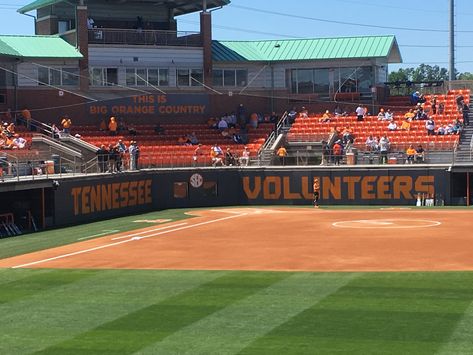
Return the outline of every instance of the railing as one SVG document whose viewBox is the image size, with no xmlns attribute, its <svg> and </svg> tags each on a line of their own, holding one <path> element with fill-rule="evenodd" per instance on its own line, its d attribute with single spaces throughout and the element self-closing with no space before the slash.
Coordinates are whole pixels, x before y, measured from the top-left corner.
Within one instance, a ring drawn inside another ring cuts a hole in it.
<svg viewBox="0 0 473 355">
<path fill-rule="evenodd" d="M 260 148 L 257 155 L 258 157 L 258 161 L 261 161 L 261 159 L 263 152 L 269 148 L 273 143 L 276 139 L 285 123 L 288 115 L 288 114 L 287 110 L 281 117 L 278 121 L 275 128 L 271 133 L 268 138 L 265 142 Z"/>
<path fill-rule="evenodd" d="M 97 168 L 95 171 L 91 171 L 90 162 L 84 164 L 74 157 L 70 159 L 57 155 L 50 160 L 40 159 L 20 158 L 16 155 L 8 153 L 4 151 L 0 151 L 0 179 L 2 182 L 6 181 L 35 180 L 47 178 L 51 176 L 57 177 L 70 176 L 74 176 L 77 174 L 84 174 L 97 173 Z"/>
<path fill-rule="evenodd" d="M 89 44 L 109 44 L 132 45 L 144 45 L 167 46 L 201 47 L 203 46 L 202 35 L 198 32 L 169 31 L 157 30 L 116 29 L 102 28 L 88 29 L 88 34 Z"/>
</svg>

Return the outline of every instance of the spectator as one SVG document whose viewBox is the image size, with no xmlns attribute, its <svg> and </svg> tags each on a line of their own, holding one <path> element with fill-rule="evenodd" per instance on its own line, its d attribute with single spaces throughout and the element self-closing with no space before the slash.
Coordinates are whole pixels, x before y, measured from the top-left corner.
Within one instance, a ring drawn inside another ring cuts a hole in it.
<svg viewBox="0 0 473 355">
<path fill-rule="evenodd" d="M 420 163 L 425 161 L 425 151 L 422 146 L 422 145 L 419 144 L 416 149 L 416 155 L 415 153 L 416 159 L 416 161 Z"/>
<path fill-rule="evenodd" d="M 99 172 L 103 173 L 107 171 L 108 165 L 108 161 L 109 153 L 107 149 L 106 150 L 105 145 L 102 144 L 98 150 L 96 152 L 99 170 Z"/>
<path fill-rule="evenodd" d="M 258 114 L 256 113 L 252 113 L 250 117 L 250 123 L 251 127 L 256 129 L 258 126 Z M 220 126 L 219 127 L 220 129 Z"/>
<path fill-rule="evenodd" d="M 331 118 L 329 110 L 326 110 L 325 112 L 319 120 L 319 122 L 326 123 L 330 122 L 331 120 Z"/>
<path fill-rule="evenodd" d="M 190 144 L 193 145 L 198 145 L 199 143 L 199 141 L 197 137 L 195 132 L 193 132 L 187 136 L 187 138 Z"/>
<path fill-rule="evenodd" d="M 214 118 L 209 118 L 209 120 L 207 122 L 208 127 L 214 129 L 218 128 L 218 121 Z"/>
<path fill-rule="evenodd" d="M 139 158 L 140 154 L 140 149 L 136 141 L 132 140 L 130 143 L 129 149 L 130 161 L 130 170 L 139 170 L 138 167 Z"/>
<path fill-rule="evenodd" d="M 393 120 L 393 114 L 390 109 L 387 109 L 385 113 L 385 117 L 384 120 L 389 121 Z"/>
<path fill-rule="evenodd" d="M 440 102 L 438 106 L 438 114 L 440 114 L 440 115 L 444 114 L 445 106 L 446 105 L 442 102 Z"/>
<path fill-rule="evenodd" d="M 397 125 L 395 121 L 392 121 L 388 124 L 387 129 L 391 131 L 396 131 L 397 129 Z"/>
<path fill-rule="evenodd" d="M 216 144 L 212 146 L 210 152 L 211 162 L 212 160 L 212 166 L 215 167 L 218 165 L 219 165 L 223 166 L 224 164 L 222 157 L 222 155 L 223 155 L 220 147 Z"/>
<path fill-rule="evenodd" d="M 437 101 L 438 97 L 435 95 L 434 95 L 431 101 L 431 109 L 433 115 L 434 113 L 434 116 L 437 112 Z"/>
<path fill-rule="evenodd" d="M 431 118 L 430 118 L 426 121 L 425 126 L 427 130 L 427 134 L 430 135 L 435 135 L 435 123 L 433 119 Z"/>
<path fill-rule="evenodd" d="M 190 143 L 187 137 L 183 135 L 182 135 L 178 137 L 177 143 L 180 145 L 189 145 Z"/>
<path fill-rule="evenodd" d="M 105 119 L 103 118 L 100 123 L 99 126 L 99 130 L 102 131 L 106 131 L 107 129 L 107 125 Z"/>
<path fill-rule="evenodd" d="M 62 118 L 61 123 L 63 129 L 63 133 L 68 134 L 70 134 L 71 124 L 72 126 L 72 120 L 66 115 Z"/>
<path fill-rule="evenodd" d="M 385 110 L 382 108 L 381 108 L 377 116 L 378 120 L 380 121 L 385 120 Z"/>
<path fill-rule="evenodd" d="M 330 147 L 327 141 L 322 141 L 322 159 L 320 165 L 324 165 L 328 164 L 330 157 Z"/>
<path fill-rule="evenodd" d="M 409 111 L 408 112 L 404 114 L 404 118 L 407 119 L 411 120 L 411 121 L 415 118 L 416 114 L 414 113 L 413 109 L 409 109 Z"/>
<path fill-rule="evenodd" d="M 357 116 L 357 121 L 362 121 L 364 120 L 365 110 L 361 105 L 357 107 L 355 111 Z"/>
<path fill-rule="evenodd" d="M 116 168 L 117 166 L 117 161 L 119 153 L 118 154 L 118 149 L 111 144 L 110 143 L 108 149 L 109 153 L 108 170 L 108 172 L 113 173 L 117 172 Z"/>
<path fill-rule="evenodd" d="M 115 136 L 117 135 L 117 131 L 118 125 L 116 120 L 114 116 L 110 117 L 110 121 L 108 125 L 108 128 L 111 136 Z"/>
<path fill-rule="evenodd" d="M 242 166 L 248 166 L 250 158 L 250 151 L 249 151 L 247 146 L 245 146 L 243 150 L 240 158 L 239 159 L 239 164 Z"/>
<path fill-rule="evenodd" d="M 378 149 L 378 143 L 376 139 L 371 135 L 369 135 L 365 143 L 367 151 L 377 151 Z"/>
<path fill-rule="evenodd" d="M 382 164 L 386 164 L 388 159 L 387 158 L 390 147 L 390 142 L 386 134 L 379 140 L 379 148 L 381 157 L 380 158 L 380 163 Z"/>
<path fill-rule="evenodd" d="M 32 116 L 30 111 L 26 108 L 24 108 L 21 112 L 22 118 L 23 116 L 24 123 L 27 129 L 27 130 L 32 131 Z"/>
<path fill-rule="evenodd" d="M 279 161 L 280 165 L 285 165 L 285 161 L 287 156 L 287 151 L 285 147 L 283 146 L 281 146 L 278 150 L 276 154 L 277 154 Z"/>
<path fill-rule="evenodd" d="M 88 29 L 92 29 L 94 28 L 95 20 L 94 22 L 93 18 L 89 17 L 87 19 L 87 27 Z"/>
<path fill-rule="evenodd" d="M 415 91 L 417 92 L 412 93 L 411 98 L 411 104 L 416 105 L 418 104 L 421 99 L 421 95 L 419 91 Z"/>
<path fill-rule="evenodd" d="M 195 150 L 194 149 L 193 160 L 193 166 L 195 166 L 197 165 L 199 160 L 200 160 L 201 155 L 203 155 L 202 146 L 203 145 L 199 143 Z"/>
<path fill-rule="evenodd" d="M 342 116 L 343 112 L 341 108 L 339 108 L 341 107 L 337 105 L 334 110 L 334 113 L 335 117 L 339 117 Z"/>
<path fill-rule="evenodd" d="M 17 134 L 15 134 L 13 141 L 13 149 L 23 149 L 26 147 L 27 141 L 23 138 L 21 137 Z"/>
<path fill-rule="evenodd" d="M 13 137 L 15 134 L 16 128 L 14 123 L 10 123 L 6 128 L 7 133 L 6 134 L 9 138 Z"/>
<path fill-rule="evenodd" d="M 339 140 L 337 140 L 333 146 L 332 148 L 334 163 L 336 165 L 340 165 L 341 162 L 343 157 L 343 146 L 341 141 Z"/>
<path fill-rule="evenodd" d="M 225 154 L 225 165 L 228 166 L 234 166 L 236 161 L 235 158 L 234 154 L 231 151 L 230 147 L 227 147 Z"/>
<path fill-rule="evenodd" d="M 411 125 L 411 120 L 407 118 L 404 118 L 402 121 L 400 129 L 403 130 L 410 131 Z"/>
<path fill-rule="evenodd" d="M 455 98 L 456 103 L 457 107 L 457 111 L 460 113 L 462 112 L 462 109 L 464 105 L 464 99 L 463 95 L 457 95 Z"/>
<path fill-rule="evenodd" d="M 470 112 L 469 105 L 465 103 L 464 102 L 462 110 L 463 124 L 466 126 L 470 125 L 469 124 L 469 114 Z"/>
<path fill-rule="evenodd" d="M 269 119 L 270 122 L 276 124 L 277 124 L 279 120 L 279 116 L 273 111 L 270 116 Z"/>
<path fill-rule="evenodd" d="M 51 126 L 51 130 L 52 138 L 57 139 L 60 137 L 61 130 L 56 126 L 57 125 L 53 123 Z"/>
<path fill-rule="evenodd" d="M 127 158 L 126 151 L 127 153 L 127 148 L 124 142 L 120 139 L 119 140 L 116 146 L 117 149 L 119 154 L 119 158 L 117 161 L 117 171 L 119 172 L 123 170 L 125 168 L 124 165 L 127 165 Z"/>
<path fill-rule="evenodd" d="M 342 132 L 342 140 L 344 144 L 352 143 L 354 142 L 354 138 L 352 129 L 348 126 L 346 126 Z"/>
<path fill-rule="evenodd" d="M 406 151 L 406 157 L 407 155 L 406 163 L 411 164 L 414 162 L 415 154 L 416 156 L 416 151 L 411 143 Z"/>
<path fill-rule="evenodd" d="M 291 124 L 294 123 L 295 120 L 297 115 L 297 111 L 296 111 L 295 107 L 292 107 L 290 111 L 288 112 L 287 117 L 287 124 Z"/>
<path fill-rule="evenodd" d="M 445 135 L 447 133 L 447 129 L 444 126 L 440 125 L 437 130 L 437 135 Z"/>
<path fill-rule="evenodd" d="M 308 110 L 304 107 L 302 107 L 300 114 L 299 112 L 299 117 L 303 118 L 307 118 L 309 117 L 308 112 Z M 327 111 L 328 113 L 328 110 Z"/>
<path fill-rule="evenodd" d="M 222 118 L 221 118 L 218 124 L 218 129 L 221 131 L 226 130 L 228 127 L 228 125 L 226 121 Z"/>
</svg>

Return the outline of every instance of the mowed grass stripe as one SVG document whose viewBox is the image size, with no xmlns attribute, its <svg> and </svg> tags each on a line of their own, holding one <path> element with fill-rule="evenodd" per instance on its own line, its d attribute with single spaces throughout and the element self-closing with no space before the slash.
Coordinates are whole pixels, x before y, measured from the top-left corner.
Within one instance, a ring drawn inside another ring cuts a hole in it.
<svg viewBox="0 0 473 355">
<path fill-rule="evenodd" d="M 196 322 L 240 300 L 250 296 L 292 275 L 291 273 L 251 273 L 229 272 L 225 275 L 186 292 L 160 301 L 103 324 L 70 340 L 45 349 L 37 354 L 123 354 L 132 353 L 163 339 L 187 326 Z"/>
<path fill-rule="evenodd" d="M 46 272 L 36 273 L 27 277 L 24 277 L 18 280 L 12 280 L 6 283 L 1 283 L 0 300 L 0 304 L 17 301 L 52 289 L 63 287 L 93 276 L 98 273 L 95 271 L 75 271 L 71 270 L 66 272 L 62 271 L 56 272 L 58 271 L 47 270 Z"/>
<path fill-rule="evenodd" d="M 299 313 L 312 306 L 340 288 L 358 274 L 325 274 L 297 273 L 219 311 L 172 334 L 160 342 L 138 352 L 139 355 L 150 354 L 235 354 L 252 342 Z"/>
<path fill-rule="evenodd" d="M 240 354 L 269 354 L 331 353 L 340 352 L 354 354 L 381 353 L 392 354 L 431 354 L 436 352 L 449 338 L 473 299 L 473 274 L 466 274 L 432 273 L 407 274 L 399 273 L 367 274 L 351 282 L 312 307 L 307 309 L 242 350 Z"/>
<path fill-rule="evenodd" d="M 76 272 L 89 276 L 90 272 L 86 270 L 50 270 L 57 278 L 68 277 L 75 278 L 75 282 L 47 289 L 49 281 L 41 276 L 44 270 L 20 270 L 25 274 L 31 275 L 25 282 L 23 288 L 31 287 L 32 292 L 38 288 L 38 283 L 44 284 L 41 291 L 0 305 L 0 354 L 18 354 L 33 353 L 66 341 L 93 330 L 105 323 L 114 321 L 164 300 L 171 298 L 225 275 L 227 272 L 182 272 L 146 270 L 102 270 L 91 276 L 77 281 Z M 38 275 L 36 283 L 29 282 Z M 12 273 L 19 274 L 16 270 L 11 270 Z M 6 292 L 2 287 L 0 294 Z"/>
<path fill-rule="evenodd" d="M 463 317 L 458 324 L 451 336 L 448 340 L 441 348 L 438 353 L 440 355 L 463 355 L 472 354 L 473 350 L 473 301 L 465 312 Z"/>
</svg>

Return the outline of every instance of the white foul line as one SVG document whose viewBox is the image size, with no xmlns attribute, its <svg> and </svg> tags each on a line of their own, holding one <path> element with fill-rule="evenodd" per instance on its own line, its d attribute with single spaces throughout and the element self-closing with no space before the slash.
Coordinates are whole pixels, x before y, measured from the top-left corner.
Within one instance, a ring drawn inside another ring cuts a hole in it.
<svg viewBox="0 0 473 355">
<path fill-rule="evenodd" d="M 162 230 L 172 228 L 188 224 L 186 223 L 179 223 L 181 224 L 176 224 L 162 227 L 144 231 L 137 233 L 132 234 L 124 236 L 112 238 L 111 240 L 116 240 L 123 239 L 136 236 L 140 236 L 147 233 Z"/>
<path fill-rule="evenodd" d="M 29 266 L 38 264 L 63 258 L 64 258 L 85 253 L 92 251 L 98 250 L 117 245 L 132 241 L 132 239 L 122 241 L 105 245 L 88 249 L 71 253 L 45 259 L 25 264 L 14 266 L 11 268 L 14 269 Z"/>
<path fill-rule="evenodd" d="M 105 245 L 84 250 L 66 254 L 37 261 L 15 266 L 11 267 L 13 269 L 31 266 L 46 262 L 64 258 L 77 255 L 118 245 L 133 241 L 135 241 L 152 237 L 173 232 L 187 229 L 213 223 L 244 216 L 248 215 L 248 213 L 242 214 L 229 216 L 209 221 L 199 223 L 178 228 L 168 230 L 156 233 L 141 237 L 133 237 L 133 238 Z M 129 237 L 133 235 L 129 235 Z"/>
<path fill-rule="evenodd" d="M 82 241 L 80 240 L 83 240 L 90 239 L 96 237 L 97 237 L 114 233 L 121 232 L 118 230 L 104 230 L 104 232 L 102 233 L 97 234 L 86 237 L 80 238 L 76 240 Z"/>
</svg>

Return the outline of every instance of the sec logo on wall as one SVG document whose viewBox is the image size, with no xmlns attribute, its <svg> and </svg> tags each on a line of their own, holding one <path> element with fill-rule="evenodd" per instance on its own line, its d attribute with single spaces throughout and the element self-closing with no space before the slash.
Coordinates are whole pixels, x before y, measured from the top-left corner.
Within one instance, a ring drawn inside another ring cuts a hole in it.
<svg viewBox="0 0 473 355">
<path fill-rule="evenodd" d="M 203 183 L 203 178 L 201 174 L 195 173 L 190 178 L 190 182 L 191 186 L 195 188 L 199 188 L 201 187 Z"/>
</svg>

